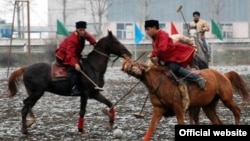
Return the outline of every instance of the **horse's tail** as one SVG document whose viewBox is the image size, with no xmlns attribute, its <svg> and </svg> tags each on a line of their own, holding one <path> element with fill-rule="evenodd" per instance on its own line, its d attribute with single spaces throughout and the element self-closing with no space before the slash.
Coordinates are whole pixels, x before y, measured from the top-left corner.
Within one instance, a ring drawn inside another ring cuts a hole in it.
<svg viewBox="0 0 250 141">
<path fill-rule="evenodd" d="M 18 90 L 18 86 L 20 81 L 21 81 L 21 77 L 23 74 L 25 70 L 25 67 L 21 67 L 23 68 L 20 68 L 11 73 L 8 80 L 8 84 L 9 94 L 8 96 L 11 97 L 15 96 Z"/>
<path fill-rule="evenodd" d="M 236 72 L 235 71 L 232 71 L 228 72 L 224 73 L 224 74 L 230 81 L 235 91 L 239 93 L 238 94 L 243 98 L 243 103 L 249 103 L 249 94 L 248 92 L 249 90 L 245 82 L 241 76 Z"/>
</svg>

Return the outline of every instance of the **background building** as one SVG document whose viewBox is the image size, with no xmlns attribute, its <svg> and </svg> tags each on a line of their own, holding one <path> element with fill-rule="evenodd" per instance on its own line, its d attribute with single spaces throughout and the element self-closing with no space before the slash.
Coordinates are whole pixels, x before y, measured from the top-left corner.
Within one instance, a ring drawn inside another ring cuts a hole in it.
<svg viewBox="0 0 250 141">
<path fill-rule="evenodd" d="M 50 38 L 56 36 L 56 23 L 57 19 L 63 22 L 70 32 L 75 29 L 75 21 L 84 20 L 88 22 L 88 31 L 99 38 L 105 35 L 107 30 L 111 30 L 120 40 L 132 41 L 134 38 L 134 24 L 138 24 L 143 33 L 144 31 L 144 21 L 147 19 L 159 19 L 161 28 L 169 32 L 170 30 L 170 22 L 172 21 L 175 25 L 179 33 L 186 34 L 186 29 L 185 20 L 188 24 L 192 19 L 192 13 L 198 10 L 201 14 L 201 18 L 206 20 L 210 23 L 212 19 L 221 25 L 225 41 L 234 39 L 237 40 L 248 40 L 250 36 L 250 0 L 195 0 L 127 0 L 54 0 L 52 1 L 48 1 L 48 6 L 41 12 L 48 15 L 48 20 L 47 25 L 43 26 L 31 27 L 33 38 Z M 1 23 L 0 30 L 2 34 L 7 35 L 12 23 Z M 208 39 L 217 39 L 210 31 L 206 34 Z M 182 4 L 182 12 L 185 18 L 183 19 L 180 12 L 178 14 L 177 10 Z M 23 28 L 23 32 L 27 32 L 27 29 Z M 15 24 L 15 32 L 17 28 Z M 148 38 L 145 36 L 144 40 Z M 31 1 L 31 2 L 35 2 L 35 0 Z M 32 8 L 32 4 L 29 6 Z"/>
</svg>

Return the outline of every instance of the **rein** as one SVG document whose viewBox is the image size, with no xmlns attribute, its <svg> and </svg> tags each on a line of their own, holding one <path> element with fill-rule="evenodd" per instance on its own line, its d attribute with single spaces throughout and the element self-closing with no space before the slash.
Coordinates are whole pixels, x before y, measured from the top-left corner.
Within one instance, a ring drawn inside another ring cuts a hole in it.
<svg viewBox="0 0 250 141">
<path fill-rule="evenodd" d="M 104 56 L 108 58 L 110 61 L 110 56 L 98 50 L 94 49 L 95 52 L 99 53 L 99 54 Z M 119 56 L 117 56 L 112 62 L 111 66 L 113 66 L 113 65 L 119 58 Z"/>
<path fill-rule="evenodd" d="M 161 100 L 159 95 L 156 93 L 158 92 L 163 80 L 163 77 L 160 75 L 158 75 L 159 83 L 158 83 L 156 88 L 153 87 L 153 83 L 154 82 L 150 81 L 152 86 L 152 88 L 150 88 L 151 93 L 152 92 L 151 94 L 154 94 L 158 99 L 163 106 L 164 106 L 164 104 Z M 128 68 L 126 72 L 129 74 L 132 74 L 133 70 L 134 69 L 132 69 L 134 65 L 136 62 L 135 60 L 129 67 L 129 70 Z M 139 78 L 141 80 L 143 79 L 142 75 L 139 77 L 135 75 L 135 77 Z M 145 68 L 143 73 L 148 72 L 146 71 L 150 71 L 146 69 Z M 122 67 L 124 67 L 126 64 L 126 62 L 125 62 Z M 152 79 L 149 75 L 150 79 L 151 81 Z M 142 69 L 141 67 L 138 68 Z"/>
<path fill-rule="evenodd" d="M 106 54 L 98 50 L 94 49 L 94 51 L 108 58 L 109 58 L 109 55 Z"/>
</svg>

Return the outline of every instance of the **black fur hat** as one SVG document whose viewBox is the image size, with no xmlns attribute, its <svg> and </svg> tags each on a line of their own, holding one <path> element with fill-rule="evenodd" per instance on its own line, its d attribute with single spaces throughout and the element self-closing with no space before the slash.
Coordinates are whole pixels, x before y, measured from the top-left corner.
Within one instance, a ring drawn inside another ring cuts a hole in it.
<svg viewBox="0 0 250 141">
<path fill-rule="evenodd" d="M 145 25 L 145 29 L 148 27 L 154 27 L 155 26 L 158 30 L 159 28 L 159 24 L 158 20 L 146 20 L 145 23 L 144 27 Z"/>
<path fill-rule="evenodd" d="M 76 26 L 77 30 L 79 28 L 85 28 L 86 30 L 87 24 L 85 21 L 78 21 L 80 22 L 76 22 Z"/>
</svg>

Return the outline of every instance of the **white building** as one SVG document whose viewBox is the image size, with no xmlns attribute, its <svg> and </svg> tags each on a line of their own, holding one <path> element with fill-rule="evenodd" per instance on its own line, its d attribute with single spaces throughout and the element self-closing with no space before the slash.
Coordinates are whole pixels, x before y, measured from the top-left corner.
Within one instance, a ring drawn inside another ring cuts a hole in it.
<svg viewBox="0 0 250 141">
<path fill-rule="evenodd" d="M 213 19 L 219 23 L 222 27 L 223 34 L 225 39 L 249 39 L 249 35 L 250 31 L 249 27 L 250 15 L 250 0 L 199 0 L 201 1 L 193 0 L 178 0 L 170 1 L 162 0 L 65 0 L 66 4 L 65 11 L 65 18 L 66 16 L 65 24 L 70 30 L 74 30 L 74 25 L 76 21 L 83 20 L 87 21 L 89 23 L 88 30 L 95 35 L 97 33 L 93 27 L 94 24 L 98 25 L 98 16 L 96 15 L 94 21 L 91 9 L 94 5 L 94 9 L 97 10 L 97 2 L 106 2 L 107 9 L 102 17 L 102 31 L 105 35 L 106 30 L 111 30 L 119 39 L 128 40 L 134 40 L 134 25 L 136 22 L 144 33 L 144 24 L 145 19 L 158 19 L 163 29 L 169 32 L 170 30 L 170 22 L 173 21 L 176 27 L 179 32 L 185 34 L 186 31 L 184 21 L 180 13 L 176 11 L 179 6 L 182 5 L 182 11 L 187 24 L 192 20 L 192 15 L 193 11 L 199 11 L 201 14 L 201 18 L 206 20 L 210 23 L 211 19 Z M 63 21 L 63 0 L 54 0 L 48 2 L 49 26 L 56 27 L 56 19 Z M 209 31 L 206 35 L 208 39 L 216 39 L 216 37 Z M 215 9 L 215 5 L 221 8 Z M 91 1 L 92 1 L 93 5 L 91 5 Z"/>
</svg>

